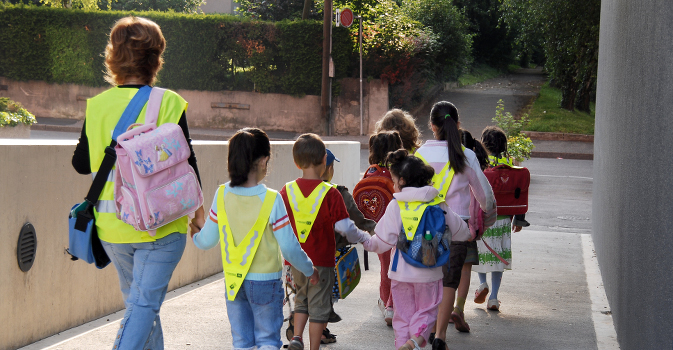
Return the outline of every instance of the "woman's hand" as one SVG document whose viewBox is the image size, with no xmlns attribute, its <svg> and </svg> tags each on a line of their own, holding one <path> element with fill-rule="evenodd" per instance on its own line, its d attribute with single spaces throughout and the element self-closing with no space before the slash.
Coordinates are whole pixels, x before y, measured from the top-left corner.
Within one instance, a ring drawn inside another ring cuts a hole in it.
<svg viewBox="0 0 673 350">
<path fill-rule="evenodd" d="M 202 229 L 205 224 L 205 218 L 204 209 L 202 205 L 195 213 L 194 217 L 191 221 L 189 225 L 190 229 L 190 237 L 192 237 Z"/>
</svg>

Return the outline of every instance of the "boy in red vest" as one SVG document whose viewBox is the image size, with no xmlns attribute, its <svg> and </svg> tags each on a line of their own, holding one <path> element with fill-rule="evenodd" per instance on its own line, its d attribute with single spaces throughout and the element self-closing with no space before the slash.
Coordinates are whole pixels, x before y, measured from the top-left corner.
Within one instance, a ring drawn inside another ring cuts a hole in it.
<svg viewBox="0 0 673 350">
<path fill-rule="evenodd" d="M 319 274 L 319 283 L 312 286 L 302 273 L 292 268 L 292 276 L 297 289 L 296 291 L 294 317 L 294 335 L 289 345 L 289 350 L 303 350 L 304 346 L 302 337 L 305 326 L 309 322 L 310 350 L 319 350 L 323 330 L 330 316 L 332 288 L 335 278 L 334 274 L 336 245 L 333 231 L 338 232 L 352 243 L 362 242 L 369 238 L 369 234 L 358 229 L 351 220 L 341 195 L 335 187 L 322 181 L 321 176 L 326 168 L 326 148 L 319 136 L 314 134 L 304 134 L 298 137 L 293 147 L 293 158 L 297 167 L 302 170 L 302 177 L 287 184 L 280 191 L 291 222 L 302 248 L 311 259 Z"/>
</svg>

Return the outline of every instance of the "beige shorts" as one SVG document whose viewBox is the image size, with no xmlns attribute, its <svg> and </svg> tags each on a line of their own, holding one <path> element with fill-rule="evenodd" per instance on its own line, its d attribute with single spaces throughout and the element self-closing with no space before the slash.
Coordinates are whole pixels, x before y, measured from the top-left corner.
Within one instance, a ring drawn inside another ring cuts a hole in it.
<svg viewBox="0 0 673 350">
<path fill-rule="evenodd" d="M 331 304 L 332 290 L 335 280 L 334 267 L 324 267 L 316 266 L 319 276 L 319 282 L 315 285 L 310 284 L 309 279 L 302 273 L 292 266 L 291 270 L 296 289 L 295 305 L 294 312 L 301 313 L 309 315 L 309 322 L 318 323 L 327 323 L 331 312 Z"/>
</svg>

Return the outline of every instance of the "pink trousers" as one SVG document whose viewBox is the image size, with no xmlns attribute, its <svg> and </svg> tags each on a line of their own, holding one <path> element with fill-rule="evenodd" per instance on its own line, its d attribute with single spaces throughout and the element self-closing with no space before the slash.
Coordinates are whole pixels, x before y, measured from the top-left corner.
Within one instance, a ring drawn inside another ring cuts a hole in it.
<svg viewBox="0 0 673 350">
<path fill-rule="evenodd" d="M 388 272 L 391 259 L 391 251 L 387 251 L 383 253 L 378 255 L 380 262 L 381 269 L 380 273 L 381 277 L 380 290 L 380 298 L 384 303 L 387 308 L 393 308 L 394 303 L 391 292 L 391 281 L 388 276 Z"/>
<path fill-rule="evenodd" d="M 422 336 L 424 340 L 419 346 L 424 347 L 426 344 L 431 330 L 437 319 L 438 307 L 442 299 L 442 280 L 426 283 L 409 283 L 392 280 L 391 285 L 392 295 L 395 305 L 394 315 L 392 323 L 395 335 L 395 345 L 398 349 L 413 336 L 417 337 Z"/>
</svg>

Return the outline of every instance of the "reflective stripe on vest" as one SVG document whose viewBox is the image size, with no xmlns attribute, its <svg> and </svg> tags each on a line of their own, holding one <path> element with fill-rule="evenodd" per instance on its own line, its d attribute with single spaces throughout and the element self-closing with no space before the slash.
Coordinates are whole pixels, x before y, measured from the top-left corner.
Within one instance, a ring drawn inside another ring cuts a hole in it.
<svg viewBox="0 0 673 350">
<path fill-rule="evenodd" d="M 430 203 L 426 202 L 407 202 L 397 201 L 398 205 L 399 205 L 403 228 L 407 238 L 410 242 L 414 237 L 420 223 L 423 214 Z"/>
<path fill-rule="evenodd" d="M 105 181 L 110 182 L 114 182 L 115 180 L 115 176 L 116 172 L 114 168 L 113 166 L 113 168 L 108 175 L 107 180 Z M 98 172 L 94 172 L 90 175 L 92 175 L 92 179 L 96 179 L 95 178 Z"/>
<path fill-rule="evenodd" d="M 450 167 L 450 162 L 446 162 L 446 163 L 440 172 L 434 174 L 432 181 L 433 181 L 432 186 L 437 189 L 439 193 L 437 197 L 433 200 L 431 204 L 433 205 L 445 202 L 448 191 L 453 178 L 455 174 L 454 168 Z M 429 162 L 418 152 L 414 155 L 421 159 L 424 163 L 429 164 Z"/>
<path fill-rule="evenodd" d="M 489 164 L 492 166 L 502 165 L 503 164 L 512 167 L 514 166 L 512 159 L 507 157 L 499 157 L 499 158 L 492 155 L 488 155 L 489 160 Z"/>
<path fill-rule="evenodd" d="M 324 182 L 321 182 L 311 193 L 308 197 L 304 197 L 296 181 L 293 181 L 286 184 L 286 190 L 294 220 L 298 239 L 300 243 L 305 243 L 307 240 L 320 208 L 325 197 L 330 188 L 336 188 L 336 185 Z"/>
<path fill-rule="evenodd" d="M 116 204 L 114 200 L 99 200 L 95 207 L 97 212 L 100 213 L 109 213 L 116 214 Z"/>
<path fill-rule="evenodd" d="M 262 236 L 268 224 L 270 215 L 276 198 L 277 192 L 268 188 L 262 206 L 255 223 L 243 239 L 235 246 L 234 239 L 225 210 L 224 197 L 225 185 L 221 185 L 218 192 L 217 207 L 218 211 L 217 215 L 225 281 L 227 299 L 233 302 L 251 266 L 257 250 L 260 245 Z"/>
</svg>

